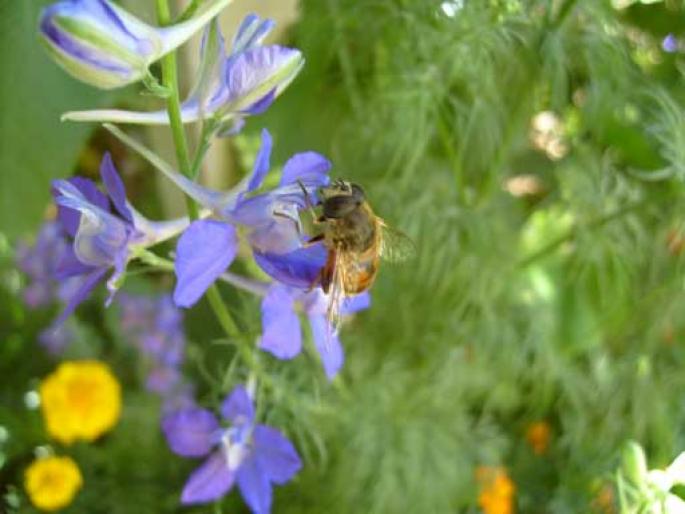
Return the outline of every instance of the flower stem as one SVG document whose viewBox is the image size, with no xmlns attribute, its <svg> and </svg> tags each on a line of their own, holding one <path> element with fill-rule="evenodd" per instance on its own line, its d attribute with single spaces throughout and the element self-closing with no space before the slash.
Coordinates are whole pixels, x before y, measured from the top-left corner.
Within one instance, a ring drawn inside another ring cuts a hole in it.
<svg viewBox="0 0 685 514">
<path fill-rule="evenodd" d="M 170 91 L 167 100 L 167 108 L 179 169 L 185 176 L 191 177 L 190 161 L 187 142 L 181 116 L 178 81 L 176 52 L 172 51 L 162 58 L 161 62 L 162 70 L 162 84 Z M 156 0 L 158 23 L 163 26 L 171 24 L 171 15 L 167 0 Z M 187 207 L 190 220 L 198 218 L 198 207 L 190 197 L 186 196 Z"/>
<path fill-rule="evenodd" d="M 187 177 L 193 179 L 200 165 L 206 149 L 208 134 L 203 133 L 203 143 L 198 150 L 198 154 L 191 165 L 185 131 L 182 122 L 179 95 L 176 52 L 170 52 L 161 60 L 162 68 L 162 83 L 168 89 L 170 93 L 167 99 L 167 109 L 178 163 L 181 173 Z M 228 337 L 235 341 L 241 355 L 247 364 L 255 373 L 262 375 L 259 365 L 247 341 L 241 339 L 239 329 L 222 299 L 217 286 L 213 283 L 205 293 L 217 320 Z M 163 26 L 171 24 L 171 14 L 167 0 L 156 0 L 158 23 Z M 190 197 L 186 196 L 189 218 L 193 220 L 199 219 L 198 207 Z M 160 261 L 148 263 L 160 265 Z"/>
</svg>

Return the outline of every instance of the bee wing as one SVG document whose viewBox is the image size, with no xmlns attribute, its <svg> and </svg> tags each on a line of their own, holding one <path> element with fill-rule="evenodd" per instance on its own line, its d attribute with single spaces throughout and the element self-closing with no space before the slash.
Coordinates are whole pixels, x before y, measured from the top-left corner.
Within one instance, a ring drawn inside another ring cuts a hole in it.
<svg viewBox="0 0 685 514">
<path fill-rule="evenodd" d="M 395 263 L 401 262 L 412 259 L 416 256 L 417 250 L 415 243 L 404 233 L 387 225 L 384 221 L 380 220 L 380 233 L 381 237 L 380 248 L 380 254 L 381 258 L 388 262 Z"/>
<path fill-rule="evenodd" d="M 346 267 L 345 254 L 342 252 L 336 252 L 331 275 L 331 279 L 328 294 L 328 299 L 327 318 L 334 332 L 337 332 L 341 321 L 341 308 L 345 297 L 344 290 L 344 279 Z"/>
</svg>

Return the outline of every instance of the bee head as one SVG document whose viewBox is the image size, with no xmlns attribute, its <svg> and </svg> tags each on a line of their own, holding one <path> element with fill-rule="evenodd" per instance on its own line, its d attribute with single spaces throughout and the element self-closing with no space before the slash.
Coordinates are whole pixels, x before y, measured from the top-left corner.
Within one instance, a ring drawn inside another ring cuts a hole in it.
<svg viewBox="0 0 685 514">
<path fill-rule="evenodd" d="M 358 185 L 338 178 L 328 186 L 324 187 L 319 190 L 319 196 L 323 205 L 324 217 L 329 218 L 340 218 L 347 215 L 366 201 L 364 190 Z"/>
</svg>

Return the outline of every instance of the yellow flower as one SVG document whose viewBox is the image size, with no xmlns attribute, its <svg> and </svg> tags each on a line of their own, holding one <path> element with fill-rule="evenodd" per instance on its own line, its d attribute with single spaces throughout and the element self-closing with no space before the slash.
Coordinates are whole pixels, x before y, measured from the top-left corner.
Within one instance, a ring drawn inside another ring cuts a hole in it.
<svg viewBox="0 0 685 514">
<path fill-rule="evenodd" d="M 507 474 L 505 469 L 500 467 L 494 467 L 482 466 L 476 469 L 476 479 L 480 483 L 481 489 L 478 498 L 478 504 L 485 514 L 513 514 L 514 510 L 513 501 L 515 490 L 515 486 L 513 482 Z"/>
<path fill-rule="evenodd" d="M 83 483 L 81 474 L 75 462 L 70 457 L 61 457 L 51 456 L 33 461 L 25 473 L 25 488 L 33 505 L 42 510 L 51 511 L 60 509 L 70 504 Z"/>
<path fill-rule="evenodd" d="M 120 415 L 121 405 L 121 395 L 119 383 L 105 364 L 95 361 L 76 361 L 62 363 L 55 372 L 44 379 L 40 386 L 41 405 L 48 432 L 51 436 L 65 444 L 69 444 L 78 439 L 92 441 L 113 427 Z"/>
<path fill-rule="evenodd" d="M 539 421 L 530 424 L 526 431 L 526 438 L 534 453 L 538 455 L 541 455 L 545 453 L 548 447 L 551 437 L 551 429 L 548 423 L 544 421 Z"/>
</svg>

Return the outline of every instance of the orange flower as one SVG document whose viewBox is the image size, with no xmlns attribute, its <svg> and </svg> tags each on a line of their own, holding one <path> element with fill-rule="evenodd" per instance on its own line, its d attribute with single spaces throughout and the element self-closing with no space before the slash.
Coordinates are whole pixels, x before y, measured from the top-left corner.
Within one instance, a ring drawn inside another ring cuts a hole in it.
<svg viewBox="0 0 685 514">
<path fill-rule="evenodd" d="M 515 492 L 515 486 L 504 468 L 497 467 L 479 466 L 476 471 L 476 479 L 480 485 L 480 492 L 478 498 L 478 503 L 484 514 L 513 514 L 514 510 L 513 500 Z"/>
<path fill-rule="evenodd" d="M 548 448 L 551 436 L 551 429 L 548 423 L 544 421 L 537 421 L 529 425 L 526 431 L 526 438 L 534 453 L 538 455 L 544 454 Z"/>
</svg>

